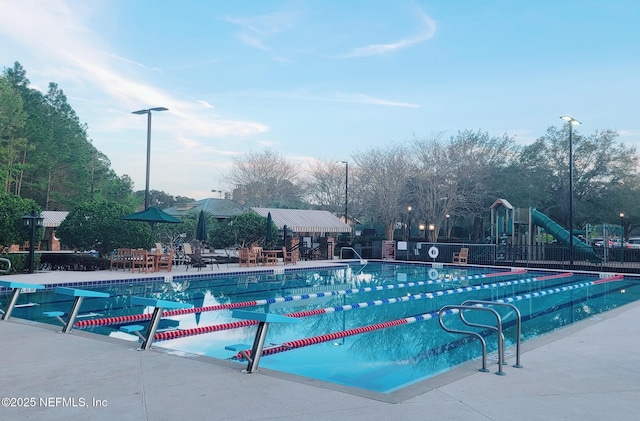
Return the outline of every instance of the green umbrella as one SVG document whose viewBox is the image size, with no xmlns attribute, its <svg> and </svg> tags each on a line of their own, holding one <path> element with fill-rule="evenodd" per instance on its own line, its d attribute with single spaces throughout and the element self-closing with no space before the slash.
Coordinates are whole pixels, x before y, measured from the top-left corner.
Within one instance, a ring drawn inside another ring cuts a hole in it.
<svg viewBox="0 0 640 421">
<path fill-rule="evenodd" d="M 196 235 L 196 239 L 203 243 L 207 241 L 207 236 L 206 219 L 205 214 L 203 210 L 201 210 L 199 216 L 197 223 Z"/>
<path fill-rule="evenodd" d="M 271 213 L 269 212 L 267 216 L 265 235 L 265 244 L 267 247 L 271 247 L 273 242 L 274 242 L 273 231 L 273 223 Z"/>
<path fill-rule="evenodd" d="M 148 209 L 135 213 L 124 216 L 121 218 L 125 220 L 147 222 L 151 224 L 158 223 L 183 223 L 183 221 L 167 213 L 156 207 L 149 207 Z"/>
</svg>

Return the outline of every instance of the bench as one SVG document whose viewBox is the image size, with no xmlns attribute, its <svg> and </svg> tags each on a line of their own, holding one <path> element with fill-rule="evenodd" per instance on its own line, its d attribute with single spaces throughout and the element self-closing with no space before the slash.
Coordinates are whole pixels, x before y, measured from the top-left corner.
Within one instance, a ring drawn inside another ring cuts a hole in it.
<svg viewBox="0 0 640 421">
<path fill-rule="evenodd" d="M 56 287 L 54 291 L 58 294 L 75 297 L 70 310 L 66 323 L 61 317 L 61 312 L 48 312 L 42 313 L 47 316 L 56 318 L 63 323 L 64 327 L 63 328 L 62 333 L 67 333 L 71 331 L 76 318 L 77 318 L 79 309 L 84 298 L 107 298 L 111 295 L 107 293 L 95 291 L 64 287 Z"/>
<path fill-rule="evenodd" d="M 454 252 L 453 255 L 452 263 L 465 264 L 467 264 L 468 255 L 469 249 L 467 248 L 461 248 L 459 252 Z"/>
<path fill-rule="evenodd" d="M 9 319 L 18 299 L 19 296 L 22 289 L 42 289 L 46 288 L 42 285 L 10 281 L 0 281 L 0 286 L 9 289 L 13 289 L 7 306 L 2 315 L 2 320 L 7 320 Z"/>
<path fill-rule="evenodd" d="M 264 313 L 241 310 L 234 310 L 231 317 L 246 320 L 258 321 L 258 327 L 251 351 L 251 355 L 248 355 L 246 351 L 240 351 L 240 353 L 248 362 L 245 372 L 250 374 L 258 370 L 258 366 L 264 344 L 269 323 L 296 323 L 300 321 L 300 319 L 279 315 L 268 313 Z"/>
<path fill-rule="evenodd" d="M 134 296 L 130 298 L 133 305 L 140 305 L 154 307 L 153 313 L 148 325 L 146 338 L 139 333 L 140 329 L 137 330 L 138 334 L 143 340 L 141 350 L 146 350 L 150 348 L 160 321 L 162 314 L 164 308 L 171 309 L 179 309 L 192 308 L 192 304 L 181 303 L 164 300 Z"/>
</svg>

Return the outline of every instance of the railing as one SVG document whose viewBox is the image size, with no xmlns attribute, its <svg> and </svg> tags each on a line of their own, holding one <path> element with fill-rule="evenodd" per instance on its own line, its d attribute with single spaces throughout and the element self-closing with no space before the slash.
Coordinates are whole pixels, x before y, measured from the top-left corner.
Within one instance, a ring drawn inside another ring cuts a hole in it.
<svg viewBox="0 0 640 421">
<path fill-rule="evenodd" d="M 367 263 L 367 260 L 362 258 L 362 257 L 354 248 L 350 247 L 342 247 L 340 251 L 340 259 L 343 260 L 343 251 L 346 250 L 351 250 L 359 259 L 362 265 Z"/>
<path fill-rule="evenodd" d="M 520 362 L 521 348 L 521 315 L 518 309 L 515 305 L 508 303 L 503 303 L 491 301 L 479 300 L 467 300 L 460 304 L 466 306 L 471 305 L 478 306 L 476 305 L 485 306 L 498 306 L 507 307 L 514 311 L 516 318 L 516 362 L 513 367 L 518 368 L 523 368 Z M 460 316 L 464 323 L 470 325 L 464 318 L 463 312 L 460 312 Z M 493 329 L 493 327 L 487 326 L 489 328 Z M 503 344 L 504 342 L 504 335 L 503 337 Z"/>
<path fill-rule="evenodd" d="M 419 241 L 411 241 L 408 245 L 408 251 L 396 252 L 396 260 L 452 263 L 453 252 L 458 252 L 462 247 L 469 248 L 468 264 L 524 267 L 535 268 L 571 269 L 612 272 L 638 272 L 640 268 L 640 249 L 632 249 L 616 247 L 593 247 L 593 254 L 584 250 L 574 249 L 574 266 L 570 265 L 570 258 L 569 247 L 552 244 L 542 244 L 529 246 L 523 245 L 497 244 L 480 244 L 464 242 L 452 243 L 438 243 Z M 438 254 L 435 259 L 429 255 L 429 250 L 432 246 L 438 249 Z"/>
<path fill-rule="evenodd" d="M 486 361 L 486 342 L 481 334 L 475 331 L 470 331 L 450 328 L 445 325 L 443 319 L 443 315 L 447 314 L 451 314 L 456 310 L 459 314 L 462 321 L 467 325 L 472 326 L 486 328 L 490 328 L 497 331 L 498 343 L 498 364 L 497 375 L 503 375 L 507 374 L 502 369 L 504 358 L 504 343 L 502 329 L 502 322 L 499 314 L 494 309 L 487 307 L 481 307 L 469 305 L 446 305 L 441 308 L 438 313 L 438 319 L 441 326 L 446 332 L 463 334 L 475 337 L 481 342 L 482 348 L 482 367 L 479 371 L 488 372 Z M 470 323 L 461 315 L 464 310 L 468 310 L 489 312 L 496 317 L 496 327 Z"/>
</svg>

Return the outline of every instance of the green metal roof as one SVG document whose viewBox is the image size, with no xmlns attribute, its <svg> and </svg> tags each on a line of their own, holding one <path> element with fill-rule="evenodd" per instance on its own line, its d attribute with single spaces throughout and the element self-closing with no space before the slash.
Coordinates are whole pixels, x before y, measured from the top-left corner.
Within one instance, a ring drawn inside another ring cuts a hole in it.
<svg viewBox="0 0 640 421">
<path fill-rule="evenodd" d="M 198 213 L 203 210 L 218 219 L 225 219 L 245 212 L 250 209 L 231 200 L 225 199 L 208 198 L 201 200 L 182 204 L 164 209 L 163 210 L 170 215 L 177 216 L 185 215 L 191 213 Z"/>
</svg>

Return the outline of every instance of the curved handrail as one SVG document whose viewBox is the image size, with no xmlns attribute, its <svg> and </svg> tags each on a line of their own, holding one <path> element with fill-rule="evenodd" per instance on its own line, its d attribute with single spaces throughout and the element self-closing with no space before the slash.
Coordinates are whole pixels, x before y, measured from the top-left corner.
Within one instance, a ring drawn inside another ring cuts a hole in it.
<svg viewBox="0 0 640 421">
<path fill-rule="evenodd" d="M 354 248 L 350 247 L 342 247 L 340 251 L 340 259 L 343 260 L 343 250 L 345 250 L 345 249 L 353 251 L 354 254 L 357 255 L 360 260 L 360 263 L 364 265 L 368 264 L 367 263 L 367 260 L 362 258 L 362 257 Z"/>
<path fill-rule="evenodd" d="M 504 350 L 504 344 L 502 334 L 502 324 L 500 316 L 494 309 L 487 307 L 483 307 L 464 305 L 445 305 L 438 311 L 439 322 L 442 328 L 446 331 L 453 333 L 467 334 L 478 338 L 482 344 L 482 368 L 480 371 L 487 372 L 486 365 L 486 342 L 479 333 L 472 331 L 465 331 L 446 327 L 443 322 L 442 319 L 443 314 L 450 310 L 458 310 L 462 321 L 464 322 L 464 319 L 462 315 L 462 310 L 473 310 L 486 311 L 491 313 L 495 316 L 497 321 L 498 343 L 498 369 L 496 373 L 498 375 L 506 375 L 502 370 Z"/>
<path fill-rule="evenodd" d="M 8 259 L 4 258 L 0 258 L 0 262 L 3 262 L 7 264 L 7 268 L 5 269 L 0 269 L 0 273 L 9 273 L 11 269 L 11 261 Z"/>
<path fill-rule="evenodd" d="M 467 300 L 462 303 L 462 305 L 471 305 L 475 304 L 482 305 L 491 305 L 508 307 L 512 309 L 516 315 L 517 322 L 516 327 L 516 363 L 512 366 L 516 368 L 521 368 L 523 367 L 520 362 L 521 348 L 521 314 L 516 306 L 512 304 L 508 303 L 502 303 L 493 301 L 479 300 Z M 462 313 L 460 318 L 463 318 Z M 466 323 L 464 319 L 462 320 Z M 494 329 L 496 328 L 490 327 Z M 504 335 L 503 340 L 504 342 Z M 503 358 L 504 361 L 504 355 Z"/>
</svg>

